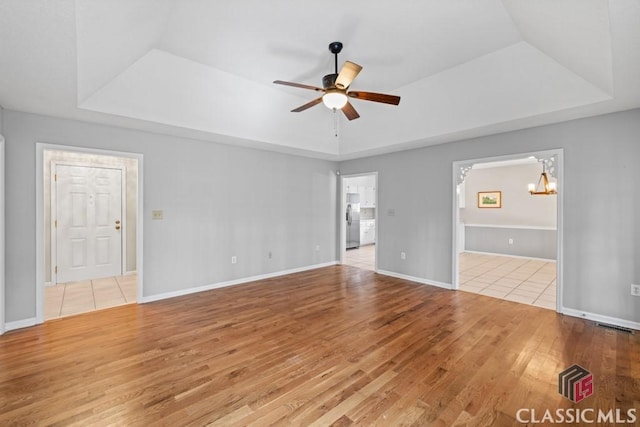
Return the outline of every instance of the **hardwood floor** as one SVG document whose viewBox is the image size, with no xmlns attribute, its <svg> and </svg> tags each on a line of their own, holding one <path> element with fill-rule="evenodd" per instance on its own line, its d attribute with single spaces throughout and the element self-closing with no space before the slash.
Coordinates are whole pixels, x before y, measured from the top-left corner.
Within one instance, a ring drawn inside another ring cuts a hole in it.
<svg viewBox="0 0 640 427">
<path fill-rule="evenodd" d="M 454 292 L 380 275 L 349 266 L 335 266 L 142 305 L 128 305 L 56 320 L 0 336 L 0 425 L 222 425 L 437 425 L 517 425 L 516 414 L 519 408 L 534 408 L 540 418 L 546 409 L 567 408 L 619 409 L 640 411 L 640 340 L 637 334 L 627 334 L 598 327 L 585 320 L 561 316 L 553 311 L 464 292 Z M 594 394 L 575 404 L 558 394 L 557 374 L 577 362 L 593 374 Z"/>
</svg>

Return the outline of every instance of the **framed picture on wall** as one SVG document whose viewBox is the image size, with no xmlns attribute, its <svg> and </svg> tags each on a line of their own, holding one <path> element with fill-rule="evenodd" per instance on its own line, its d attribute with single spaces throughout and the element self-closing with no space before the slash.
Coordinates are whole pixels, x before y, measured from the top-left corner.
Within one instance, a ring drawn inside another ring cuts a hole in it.
<svg viewBox="0 0 640 427">
<path fill-rule="evenodd" d="M 488 191 L 486 192 L 478 192 L 478 208 L 502 208 L 502 200 L 501 191 Z"/>
</svg>

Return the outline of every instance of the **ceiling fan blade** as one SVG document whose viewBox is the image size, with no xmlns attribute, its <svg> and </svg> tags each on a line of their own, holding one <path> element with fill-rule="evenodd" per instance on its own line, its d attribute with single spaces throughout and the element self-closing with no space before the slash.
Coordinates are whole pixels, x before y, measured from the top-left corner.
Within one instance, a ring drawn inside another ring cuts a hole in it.
<svg viewBox="0 0 640 427">
<path fill-rule="evenodd" d="M 291 112 L 300 112 L 305 110 L 318 104 L 322 102 L 322 97 L 317 98 L 295 109 L 291 110 Z"/>
<path fill-rule="evenodd" d="M 345 89 L 349 87 L 352 82 L 362 69 L 363 68 L 359 65 L 349 61 L 346 61 L 336 79 L 335 84 L 336 88 L 341 89 Z"/>
<path fill-rule="evenodd" d="M 351 91 L 346 94 L 350 97 L 358 99 L 389 104 L 398 105 L 400 101 L 400 97 L 399 96 L 384 94 L 369 92 L 355 91 Z"/>
<path fill-rule="evenodd" d="M 289 86 L 306 89 L 310 89 L 311 90 L 324 92 L 325 90 L 321 88 L 314 86 L 296 83 L 283 81 L 279 80 L 277 80 L 272 83 L 277 84 Z"/>
<path fill-rule="evenodd" d="M 356 119 L 360 117 L 359 115 L 353 106 L 350 102 L 347 102 L 343 108 L 342 109 L 342 110 L 345 115 L 350 121 Z"/>
</svg>

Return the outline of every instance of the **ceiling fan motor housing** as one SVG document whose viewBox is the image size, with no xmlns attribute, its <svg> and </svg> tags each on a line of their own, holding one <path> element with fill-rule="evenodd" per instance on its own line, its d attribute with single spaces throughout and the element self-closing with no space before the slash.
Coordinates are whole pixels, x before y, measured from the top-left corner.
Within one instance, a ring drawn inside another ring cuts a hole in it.
<svg viewBox="0 0 640 427">
<path fill-rule="evenodd" d="M 329 44 L 329 49 L 331 53 L 336 54 L 340 53 L 343 47 L 343 45 L 341 42 L 337 41 L 336 41 Z"/>
<path fill-rule="evenodd" d="M 335 86 L 335 82 L 337 78 L 338 74 L 332 73 L 334 74 L 328 74 L 324 76 L 322 80 L 323 88 L 327 89 L 331 88 Z"/>
</svg>

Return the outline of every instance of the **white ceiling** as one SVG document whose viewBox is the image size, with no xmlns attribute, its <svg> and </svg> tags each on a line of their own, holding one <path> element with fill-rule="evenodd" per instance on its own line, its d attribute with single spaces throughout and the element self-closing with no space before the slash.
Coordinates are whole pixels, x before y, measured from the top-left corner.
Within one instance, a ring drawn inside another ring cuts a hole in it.
<svg viewBox="0 0 640 427">
<path fill-rule="evenodd" d="M 52 115 L 202 139 L 334 159 L 348 159 L 633 108 L 640 105 L 640 0 L 408 0 L 401 2 L 366 0 L 312 2 L 295 0 L 239 0 L 231 2 L 193 0 L 0 0 L 0 105 L 8 109 Z M 350 88 L 401 95 L 399 107 L 357 100 L 351 101 L 362 117 L 351 122 L 320 105 L 298 114 L 289 111 L 317 97 L 315 92 L 271 84 L 278 79 L 320 86 L 322 76 L 333 71 L 333 58 L 326 46 L 335 39 L 345 44 L 339 63 L 350 60 L 365 67 Z"/>
</svg>

